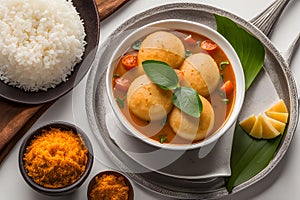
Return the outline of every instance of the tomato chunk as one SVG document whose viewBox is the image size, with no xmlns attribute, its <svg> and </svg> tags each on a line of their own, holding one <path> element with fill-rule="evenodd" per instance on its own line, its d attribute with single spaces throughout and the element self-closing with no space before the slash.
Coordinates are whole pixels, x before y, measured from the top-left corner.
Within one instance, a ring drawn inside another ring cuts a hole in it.
<svg viewBox="0 0 300 200">
<path fill-rule="evenodd" d="M 115 84 L 115 88 L 122 91 L 126 92 L 128 89 L 130 85 L 131 84 L 129 80 L 121 77 L 114 79 Z"/>
<path fill-rule="evenodd" d="M 217 44 L 210 40 L 206 40 L 202 41 L 200 45 L 202 49 L 206 50 L 207 51 L 211 51 L 217 48 Z"/>
<path fill-rule="evenodd" d="M 234 87 L 232 82 L 229 80 L 227 81 L 221 86 L 220 91 L 221 91 L 227 95 L 233 94 L 231 93 L 234 91 Z"/>
<path fill-rule="evenodd" d="M 128 70 L 129 70 L 137 66 L 137 56 L 132 54 L 128 54 L 124 56 L 123 56 L 121 60 L 122 63 L 124 67 Z"/>
</svg>

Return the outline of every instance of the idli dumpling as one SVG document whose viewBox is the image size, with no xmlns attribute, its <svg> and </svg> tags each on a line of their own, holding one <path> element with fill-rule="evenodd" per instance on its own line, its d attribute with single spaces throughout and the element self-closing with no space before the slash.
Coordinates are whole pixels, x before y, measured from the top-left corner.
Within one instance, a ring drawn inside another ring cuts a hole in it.
<svg viewBox="0 0 300 200">
<path fill-rule="evenodd" d="M 189 115 L 183 112 L 179 109 L 176 107 L 174 107 L 169 116 L 169 123 L 174 132 L 180 137 L 189 141 L 200 140 L 204 139 L 205 137 L 209 135 L 213 128 L 215 119 L 214 111 L 209 101 L 205 99 L 206 98 L 200 96 L 203 105 L 203 109 L 200 118 L 196 118 Z"/>
<path fill-rule="evenodd" d="M 210 93 L 212 93 L 216 88 L 220 79 L 220 76 L 217 64 L 216 63 L 213 58 L 209 55 L 204 53 L 198 53 L 190 56 L 184 61 L 180 69 L 183 71 L 186 82 L 187 80 L 193 89 L 194 88 L 201 96 L 208 97 Z"/>
<path fill-rule="evenodd" d="M 141 119 L 146 121 L 159 120 L 165 118 L 171 110 L 173 106 L 172 101 L 172 91 L 162 89 L 154 83 L 145 75 L 140 76 L 133 81 L 128 90 L 127 96 L 127 100 L 129 109 L 133 114 Z"/>
<path fill-rule="evenodd" d="M 158 31 L 149 35 L 142 41 L 138 55 L 138 66 L 142 66 L 142 62 L 146 60 L 156 60 L 164 62 L 174 68 L 179 68 L 184 60 L 185 58 L 185 50 L 184 46 L 182 42 L 178 37 L 173 34 L 169 32 L 163 31 Z"/>
</svg>

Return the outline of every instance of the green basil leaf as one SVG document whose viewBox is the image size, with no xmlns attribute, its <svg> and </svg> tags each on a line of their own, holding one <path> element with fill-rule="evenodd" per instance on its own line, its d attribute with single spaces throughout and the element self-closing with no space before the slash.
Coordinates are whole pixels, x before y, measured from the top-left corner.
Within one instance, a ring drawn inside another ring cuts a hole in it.
<svg viewBox="0 0 300 200">
<path fill-rule="evenodd" d="M 172 101 L 174 105 L 180 109 L 182 111 L 194 117 L 199 118 L 202 111 L 202 102 L 200 98 L 198 93 L 194 89 L 186 87 L 177 87 L 174 92 Z"/>
<path fill-rule="evenodd" d="M 217 26 L 217 31 L 223 35 L 231 44 L 235 50 L 240 60 L 244 70 L 245 78 L 245 86 L 247 90 L 261 69 L 263 65 L 264 61 L 265 52 L 263 44 L 256 38 L 250 34 L 242 28 L 237 25 L 231 20 L 225 17 L 219 16 L 220 15 L 215 15 Z"/>
<path fill-rule="evenodd" d="M 152 60 L 147 60 L 142 63 L 143 68 L 149 79 L 158 85 L 162 88 L 168 90 L 172 90 L 176 88 L 178 88 L 177 87 L 179 83 L 178 77 L 176 73 L 172 67 L 171 67 L 166 63 L 160 61 Z"/>
</svg>

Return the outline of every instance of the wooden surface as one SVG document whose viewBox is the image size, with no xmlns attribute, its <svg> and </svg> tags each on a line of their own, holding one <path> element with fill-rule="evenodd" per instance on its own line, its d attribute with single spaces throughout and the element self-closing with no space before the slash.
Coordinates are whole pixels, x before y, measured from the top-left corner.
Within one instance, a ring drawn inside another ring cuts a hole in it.
<svg viewBox="0 0 300 200">
<path fill-rule="evenodd" d="M 95 0 L 96 6 L 97 6 L 100 20 L 104 20 L 105 18 L 109 16 L 118 9 L 130 0 Z"/>
<path fill-rule="evenodd" d="M 0 98 L 0 165 L 6 156 L 14 146 L 22 137 L 27 131 L 35 122 L 55 101 L 40 105 L 30 105 L 18 104 L 11 102 L 7 101 L 4 99 Z M 98 9 L 100 21 L 105 19 L 122 6 L 130 0 L 95 0 L 95 3 Z"/>
</svg>

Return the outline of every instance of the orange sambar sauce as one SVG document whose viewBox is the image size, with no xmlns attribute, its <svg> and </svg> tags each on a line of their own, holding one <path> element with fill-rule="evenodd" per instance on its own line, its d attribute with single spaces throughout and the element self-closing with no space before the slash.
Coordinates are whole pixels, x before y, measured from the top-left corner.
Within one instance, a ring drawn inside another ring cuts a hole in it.
<svg viewBox="0 0 300 200">
<path fill-rule="evenodd" d="M 209 39 L 204 36 L 196 33 L 178 30 L 171 30 L 171 32 L 177 36 L 183 42 L 185 49 L 193 54 L 202 52 L 210 55 L 215 61 L 219 67 L 220 79 L 219 84 L 214 92 L 210 94 L 210 98 L 207 98 L 213 107 L 215 115 L 215 119 L 214 128 L 206 138 L 217 132 L 227 120 L 233 108 L 235 98 L 236 82 L 234 72 L 229 60 L 223 51 L 218 45 L 214 50 L 210 51 L 203 50 L 200 46 L 201 42 Z M 142 134 L 152 139 L 162 143 L 183 144 L 188 144 L 192 143 L 179 137 L 175 137 L 176 133 L 172 129 L 169 124 L 168 120 L 157 122 L 151 122 L 151 128 L 155 126 L 161 131 L 154 134 L 149 131 L 145 131 L 145 128 L 150 122 L 145 121 L 140 119 L 130 112 L 127 104 L 126 95 L 126 90 L 120 89 L 116 87 L 115 80 L 118 79 L 122 79 L 122 77 L 128 70 L 121 62 L 122 58 L 121 56 L 115 70 L 113 79 L 114 96 L 121 111 L 131 125 Z M 223 95 L 225 94 L 219 91 L 223 84 L 229 80 L 232 82 L 233 88 L 233 92 L 229 95 Z M 134 56 L 138 55 L 138 51 L 130 47 L 129 47 L 123 56 L 130 54 Z M 222 69 L 220 68 L 220 64 L 226 61 L 230 64 L 223 65 Z M 129 87 L 130 81 L 127 83 L 122 83 L 125 87 Z M 137 77 L 129 77 L 132 81 Z M 128 72 L 125 76 L 128 80 Z M 200 141 L 193 141 L 194 144 Z M 191 39 L 186 38 L 193 38 Z"/>
</svg>

